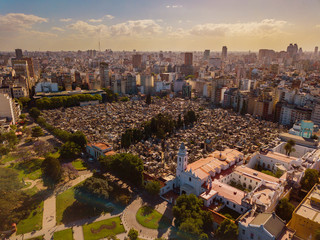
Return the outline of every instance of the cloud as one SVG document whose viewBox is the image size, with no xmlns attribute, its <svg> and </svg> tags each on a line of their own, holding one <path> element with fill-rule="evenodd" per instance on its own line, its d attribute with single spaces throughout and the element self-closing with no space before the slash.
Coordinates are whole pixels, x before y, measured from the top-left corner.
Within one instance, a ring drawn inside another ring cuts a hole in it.
<svg viewBox="0 0 320 240">
<path fill-rule="evenodd" d="M 319 24 L 315 26 L 316 28 L 320 28 L 320 24 Z"/>
<path fill-rule="evenodd" d="M 51 29 L 55 31 L 64 32 L 65 30 L 65 29 L 58 27 L 52 27 Z"/>
<path fill-rule="evenodd" d="M 239 36 L 243 35 L 258 36 L 265 37 L 263 36 L 278 34 L 283 32 L 282 29 L 284 26 L 288 24 L 286 21 L 277 20 L 273 19 L 265 19 L 259 22 L 234 23 L 226 23 L 214 24 L 210 23 L 204 24 L 200 24 L 193 27 L 189 32 L 191 35 L 206 36 Z"/>
<path fill-rule="evenodd" d="M 107 32 L 107 26 L 102 24 L 98 25 L 93 25 L 83 21 L 80 20 L 76 22 L 67 26 L 69 28 L 77 31 L 82 34 L 84 34 L 88 37 L 91 37 L 88 35 L 92 34 L 96 34 L 102 31 Z"/>
<path fill-rule="evenodd" d="M 59 20 L 62 22 L 68 22 L 72 21 L 72 18 L 63 18 Z"/>
<path fill-rule="evenodd" d="M 48 22 L 48 19 L 33 15 L 29 15 L 21 13 L 9 13 L 5 15 L 0 15 L 0 31 L 13 31 L 11 32 L 18 31 L 24 31 L 27 29 L 31 29 L 34 24 Z"/>
<path fill-rule="evenodd" d="M 111 19 L 109 20 L 116 18 L 114 16 L 107 14 L 109 15 L 105 15 L 104 18 L 107 19 Z"/>
<path fill-rule="evenodd" d="M 162 32 L 162 27 L 155 21 L 151 19 L 146 19 L 142 20 L 128 21 L 126 22 L 110 26 L 109 29 L 111 35 L 134 36 L 139 36 L 143 37 L 147 35 L 149 36 L 152 35 L 158 34 Z"/>
<path fill-rule="evenodd" d="M 180 5 L 166 5 L 166 8 L 181 8 L 184 6 Z"/>
<path fill-rule="evenodd" d="M 104 20 L 100 19 L 89 19 L 88 21 L 94 23 L 101 22 Z"/>
</svg>

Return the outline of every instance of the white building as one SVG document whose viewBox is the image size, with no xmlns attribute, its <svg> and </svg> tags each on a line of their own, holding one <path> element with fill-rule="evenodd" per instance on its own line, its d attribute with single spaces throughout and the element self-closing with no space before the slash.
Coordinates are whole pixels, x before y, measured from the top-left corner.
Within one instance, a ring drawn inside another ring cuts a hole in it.
<svg viewBox="0 0 320 240">
<path fill-rule="evenodd" d="M 262 213 L 256 214 L 253 212 L 249 212 L 241 218 L 238 224 L 239 230 L 238 240 L 248 240 L 252 239 L 259 240 L 283 240 L 287 239 L 288 240 L 293 238 L 294 232 L 286 227 L 286 223 L 282 220 L 274 213 Z"/>
<path fill-rule="evenodd" d="M 35 87 L 35 91 L 36 93 L 41 92 L 58 92 L 58 85 L 57 83 L 45 82 L 39 82 Z"/>
<path fill-rule="evenodd" d="M 86 149 L 87 153 L 91 155 L 94 159 L 98 159 L 100 156 L 111 155 L 116 154 L 112 151 L 113 147 L 105 143 L 95 143 L 93 144 L 88 144 L 86 147 Z"/>
<path fill-rule="evenodd" d="M 7 120 L 11 121 L 15 124 L 19 117 L 19 116 L 21 113 L 20 107 L 18 103 L 16 102 L 6 94 L 0 94 L 0 118 L 7 118 Z"/>
</svg>

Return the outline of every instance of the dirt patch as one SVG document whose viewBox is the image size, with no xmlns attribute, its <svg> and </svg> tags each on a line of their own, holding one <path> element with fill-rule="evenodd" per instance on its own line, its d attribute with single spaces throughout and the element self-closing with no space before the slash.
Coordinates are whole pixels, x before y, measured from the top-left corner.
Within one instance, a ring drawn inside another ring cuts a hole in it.
<svg viewBox="0 0 320 240">
<path fill-rule="evenodd" d="M 114 220 L 111 225 L 102 224 L 104 225 L 102 225 L 97 229 L 92 228 L 90 229 L 93 234 L 96 234 L 100 232 L 105 229 L 111 230 L 115 228 L 116 228 L 116 223 Z"/>
</svg>

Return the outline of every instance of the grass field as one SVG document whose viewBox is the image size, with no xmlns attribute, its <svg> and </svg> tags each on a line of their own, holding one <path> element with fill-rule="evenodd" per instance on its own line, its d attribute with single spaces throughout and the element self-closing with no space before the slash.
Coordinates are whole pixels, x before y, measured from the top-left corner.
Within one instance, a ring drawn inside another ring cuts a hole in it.
<svg viewBox="0 0 320 240">
<path fill-rule="evenodd" d="M 145 207 L 142 207 L 137 211 L 136 218 L 138 222 L 138 223 L 147 228 L 153 229 L 164 228 L 165 228 L 171 225 L 169 220 L 160 213 L 152 208 L 148 206 L 143 206 Z"/>
<path fill-rule="evenodd" d="M 26 179 L 35 180 L 41 178 L 42 173 L 41 170 L 41 165 L 43 161 L 43 159 L 39 159 L 35 158 L 37 159 L 32 159 L 28 161 L 19 163 L 13 165 L 13 167 L 10 166 L 10 168 L 12 168 L 18 171 L 20 180 L 21 179 L 23 178 Z"/>
<path fill-rule="evenodd" d="M 73 233 L 72 229 L 65 229 L 67 230 L 57 231 L 59 232 L 54 232 L 53 239 L 56 240 L 73 240 Z"/>
<path fill-rule="evenodd" d="M 0 161 L 3 165 L 4 164 L 11 161 L 15 160 L 18 158 L 16 156 L 12 156 L 10 153 L 7 155 L 2 157 L 1 161 Z"/>
<path fill-rule="evenodd" d="M 56 199 L 56 218 L 57 224 L 61 224 L 62 222 L 63 216 L 63 212 L 75 202 L 76 200 L 74 197 L 74 188 L 71 188 L 58 195 Z"/>
<path fill-rule="evenodd" d="M 31 212 L 27 219 L 25 219 L 19 222 L 17 226 L 17 235 L 20 234 L 31 232 L 34 230 L 39 230 L 42 228 L 43 210 L 43 202 L 41 202 L 39 206 L 34 210 Z"/>
<path fill-rule="evenodd" d="M 84 162 L 80 159 L 77 159 L 73 161 L 72 164 L 75 169 L 79 171 L 85 170 L 87 169 L 85 165 L 84 166 Z"/>
<path fill-rule="evenodd" d="M 120 217 L 115 217 L 113 218 L 104 220 L 86 225 L 83 226 L 83 230 L 84 238 L 86 240 L 95 240 L 103 238 L 106 238 L 107 236 L 116 235 L 125 232 L 125 230 L 121 222 Z"/>
<path fill-rule="evenodd" d="M 59 158 L 60 156 L 60 152 L 58 151 L 54 153 L 49 153 L 49 155 L 48 156 L 56 158 Z"/>
<path fill-rule="evenodd" d="M 27 240 L 43 240 L 44 239 L 44 235 L 40 236 L 32 238 L 26 239 Z"/>
</svg>

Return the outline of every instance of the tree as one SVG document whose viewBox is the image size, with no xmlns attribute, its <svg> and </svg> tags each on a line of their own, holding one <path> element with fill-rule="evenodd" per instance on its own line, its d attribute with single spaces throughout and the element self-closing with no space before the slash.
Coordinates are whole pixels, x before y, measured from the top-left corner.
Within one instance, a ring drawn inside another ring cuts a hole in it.
<svg viewBox="0 0 320 240">
<path fill-rule="evenodd" d="M 147 192 L 152 195 L 155 196 L 159 194 L 160 190 L 161 187 L 159 182 L 157 181 L 148 181 L 148 184 L 147 182 L 145 189 L 146 187 Z"/>
<path fill-rule="evenodd" d="M 219 240 L 224 240 L 237 239 L 238 233 L 238 228 L 236 224 L 232 221 L 230 219 L 226 219 L 224 220 L 223 220 L 219 227 L 217 229 L 215 235 Z"/>
<path fill-rule="evenodd" d="M 211 231 L 212 229 L 213 221 L 210 212 L 206 211 L 202 209 L 204 203 L 193 194 L 187 195 L 183 194 L 176 199 L 176 204 L 173 208 L 173 215 L 175 218 L 175 224 L 178 228 L 178 234 L 181 238 L 188 239 L 190 238 L 187 236 L 192 236 L 193 239 L 199 239 L 201 235 L 206 231 Z"/>
<path fill-rule="evenodd" d="M 116 175 L 125 180 L 127 180 L 132 183 L 139 186 L 143 183 L 143 173 L 144 167 L 143 162 L 138 156 L 128 153 L 120 153 L 122 154 L 118 154 L 111 156 L 104 156 L 99 158 L 100 166 L 101 164 L 101 169 L 106 172 L 109 171 Z"/>
<path fill-rule="evenodd" d="M 276 214 L 282 219 L 288 222 L 291 219 L 292 215 L 293 212 L 295 208 L 293 204 L 291 204 L 287 198 L 284 198 L 280 200 L 276 208 Z"/>
<path fill-rule="evenodd" d="M 32 100 L 28 97 L 21 97 L 17 100 L 24 106 L 22 107 L 27 107 L 28 103 Z"/>
<path fill-rule="evenodd" d="M 285 150 L 287 155 L 290 156 L 291 152 L 295 152 L 294 145 L 295 147 L 295 141 L 291 139 L 289 140 L 288 140 L 284 147 Z"/>
<path fill-rule="evenodd" d="M 77 144 L 73 142 L 69 141 L 68 141 L 62 145 L 60 149 L 60 156 L 61 158 L 70 159 L 76 158 L 80 153 L 81 151 L 81 147 Z"/>
<path fill-rule="evenodd" d="M 87 144 L 87 141 L 86 137 L 83 132 L 79 131 L 77 131 L 72 134 L 71 135 L 69 139 L 71 141 L 75 143 L 81 147 L 82 149 L 86 149 L 85 148 Z"/>
<path fill-rule="evenodd" d="M 42 172 L 44 176 L 55 183 L 57 183 L 61 178 L 62 174 L 61 165 L 59 160 L 53 157 L 46 157 L 41 166 Z"/>
<path fill-rule="evenodd" d="M 22 204 L 26 197 L 22 191 L 20 190 L 23 185 L 19 179 L 18 174 L 16 171 L 10 168 L 0 168 L 0 213 L 1 211 L 0 218 L 0 231 L 8 230 L 13 222 L 14 216 L 17 211 L 16 210 Z"/>
<path fill-rule="evenodd" d="M 301 181 L 301 185 L 302 189 L 309 191 L 310 191 L 313 186 L 317 183 L 319 183 L 319 172 L 317 170 L 313 169 L 307 169 Z"/>
<path fill-rule="evenodd" d="M 37 119 L 40 115 L 41 113 L 39 109 L 35 107 L 34 107 L 30 109 L 29 113 L 32 118 Z"/>
<path fill-rule="evenodd" d="M 137 240 L 138 238 L 138 231 L 132 228 L 131 228 L 128 233 L 128 236 L 130 240 Z"/>
<path fill-rule="evenodd" d="M 33 144 L 33 148 L 36 153 L 40 156 L 43 156 L 53 151 L 54 150 L 52 145 L 45 141 L 37 140 L 39 141 L 37 141 Z"/>
<path fill-rule="evenodd" d="M 37 126 L 36 126 L 32 128 L 32 137 L 39 138 L 37 137 L 44 136 L 44 133 L 41 127 Z"/>
<path fill-rule="evenodd" d="M 146 104 L 150 105 L 152 103 L 152 99 L 150 94 L 149 93 L 146 97 Z"/>
</svg>

